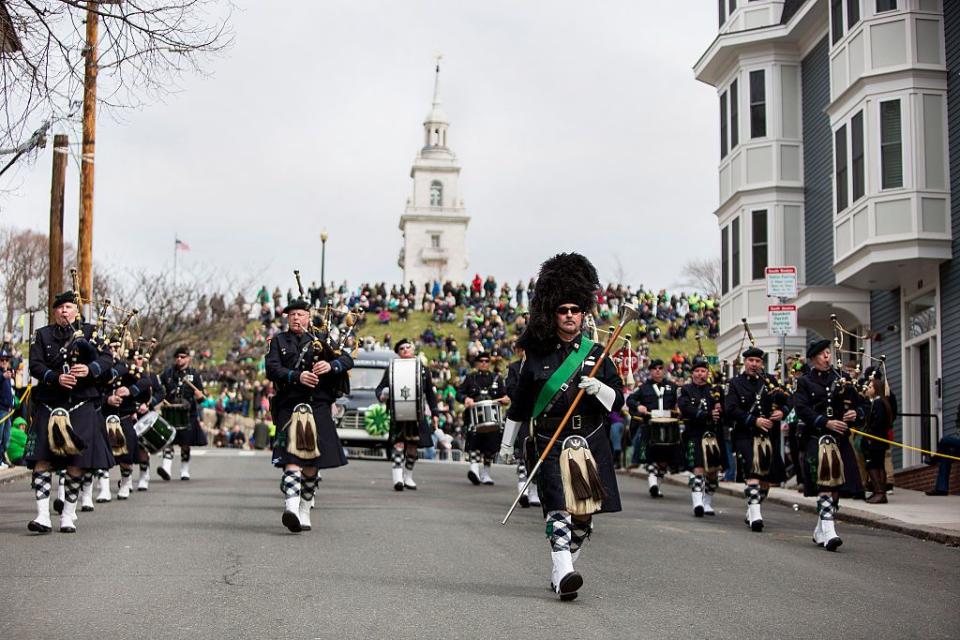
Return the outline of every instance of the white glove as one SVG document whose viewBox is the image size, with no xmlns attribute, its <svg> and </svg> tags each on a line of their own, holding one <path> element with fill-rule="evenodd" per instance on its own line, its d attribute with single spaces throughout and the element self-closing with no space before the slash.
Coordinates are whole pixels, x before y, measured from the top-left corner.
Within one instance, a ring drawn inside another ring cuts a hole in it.
<svg viewBox="0 0 960 640">
<path fill-rule="evenodd" d="M 587 395 L 595 396 L 598 401 L 609 411 L 611 411 L 616 398 L 616 393 L 612 388 L 595 378 L 582 376 L 578 387 L 584 390 Z"/>
<path fill-rule="evenodd" d="M 386 388 L 381 391 L 379 398 L 380 402 L 385 402 L 389 399 L 389 395 L 390 395 L 389 389 Z"/>
<path fill-rule="evenodd" d="M 602 386 L 604 386 L 602 382 L 597 379 L 592 377 L 582 376 L 578 387 L 585 390 L 585 394 L 593 396 L 598 394 Z"/>
<path fill-rule="evenodd" d="M 511 458 L 513 454 L 514 450 L 513 446 L 505 443 L 502 443 L 500 447 L 500 454 L 501 462 L 505 462 Z"/>
<path fill-rule="evenodd" d="M 514 443 L 521 425 L 521 423 L 513 420 L 507 419 L 504 426 L 500 449 L 500 455 L 503 460 L 507 460 L 508 456 L 512 456 L 514 449 Z"/>
</svg>

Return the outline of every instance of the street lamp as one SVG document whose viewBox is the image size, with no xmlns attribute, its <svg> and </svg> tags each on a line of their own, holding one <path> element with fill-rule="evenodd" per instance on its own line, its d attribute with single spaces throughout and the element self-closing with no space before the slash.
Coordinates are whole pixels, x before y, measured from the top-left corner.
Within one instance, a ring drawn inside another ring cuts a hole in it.
<svg viewBox="0 0 960 640">
<path fill-rule="evenodd" d="M 325 246 L 329 236 L 325 229 L 320 234 L 321 243 L 322 241 L 321 266 L 321 307 L 326 306 L 326 294 L 325 271 Z"/>
</svg>

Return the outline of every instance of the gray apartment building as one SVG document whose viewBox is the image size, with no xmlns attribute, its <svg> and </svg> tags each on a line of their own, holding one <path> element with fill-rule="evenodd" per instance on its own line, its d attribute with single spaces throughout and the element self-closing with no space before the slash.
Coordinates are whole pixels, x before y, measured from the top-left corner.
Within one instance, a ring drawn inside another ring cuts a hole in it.
<svg viewBox="0 0 960 640">
<path fill-rule="evenodd" d="M 719 356 L 732 360 L 741 344 L 742 318 L 746 318 L 761 347 L 773 352 L 780 340 L 767 332 L 767 305 L 764 272 L 766 266 L 797 266 L 799 336 L 787 338 L 787 352 L 802 351 L 811 336 L 832 336 L 831 313 L 864 341 L 848 340 L 847 346 L 873 356 L 885 355 L 889 382 L 905 415 L 896 421 L 896 438 L 909 445 L 930 448 L 942 434 L 956 432 L 960 389 L 960 199 L 951 197 L 960 190 L 960 0 L 717 0 L 719 32 L 693 69 L 698 80 L 717 88 L 720 137 L 718 221 L 721 235 L 722 279 Z M 908 468 L 922 464 L 920 453 L 894 448 L 895 467 Z"/>
</svg>

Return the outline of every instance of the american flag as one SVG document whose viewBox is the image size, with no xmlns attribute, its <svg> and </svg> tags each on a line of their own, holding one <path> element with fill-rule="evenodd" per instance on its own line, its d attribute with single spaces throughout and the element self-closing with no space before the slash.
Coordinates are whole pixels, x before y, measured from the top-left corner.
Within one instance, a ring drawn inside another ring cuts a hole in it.
<svg viewBox="0 0 960 640">
<path fill-rule="evenodd" d="M 175 239 L 175 250 L 189 251 L 190 247 L 187 243 L 179 239 Z"/>
</svg>

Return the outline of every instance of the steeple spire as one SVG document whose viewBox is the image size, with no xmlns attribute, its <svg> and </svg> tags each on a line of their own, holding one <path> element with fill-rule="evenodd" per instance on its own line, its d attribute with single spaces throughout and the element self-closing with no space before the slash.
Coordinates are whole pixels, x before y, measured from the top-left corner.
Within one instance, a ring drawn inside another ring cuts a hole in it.
<svg viewBox="0 0 960 640">
<path fill-rule="evenodd" d="M 436 62 L 435 69 L 435 82 L 433 98 L 433 104 L 432 102 L 433 109 L 438 109 L 441 103 L 439 93 L 440 62 L 443 56 L 438 53 L 435 57 Z"/>
<path fill-rule="evenodd" d="M 446 135 L 449 122 L 445 113 L 442 109 L 439 90 L 440 62 L 443 56 L 439 54 L 436 56 L 435 71 L 435 80 L 432 105 L 424 121 L 425 135 L 425 149 L 447 149 L 447 139 Z"/>
</svg>

